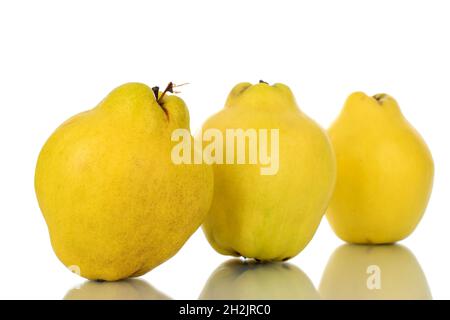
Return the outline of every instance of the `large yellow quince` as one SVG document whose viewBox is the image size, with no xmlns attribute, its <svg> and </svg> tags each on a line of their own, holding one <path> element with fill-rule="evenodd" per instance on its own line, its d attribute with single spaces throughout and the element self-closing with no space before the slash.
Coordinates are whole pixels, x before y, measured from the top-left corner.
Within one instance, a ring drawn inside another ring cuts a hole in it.
<svg viewBox="0 0 450 320">
<path fill-rule="evenodd" d="M 214 195 L 212 205 L 203 227 L 206 237 L 215 250 L 222 254 L 252 258 L 263 261 L 277 261 L 286 260 L 295 256 L 305 247 L 312 238 L 328 205 L 335 181 L 335 159 L 330 142 L 325 132 L 315 122 L 299 109 L 291 91 L 286 85 L 280 84 L 269 85 L 263 81 L 254 85 L 247 83 L 240 83 L 234 87 L 228 97 L 224 109 L 207 120 L 203 127 L 203 134 L 209 130 L 219 130 L 223 136 L 232 136 L 228 133 L 241 130 L 241 139 L 236 138 L 233 144 L 228 138 L 223 149 L 224 158 L 234 161 L 213 164 L 214 178 Z M 259 160 L 252 163 L 252 144 L 257 140 L 259 155 L 253 155 L 253 160 Z M 267 161 L 260 160 L 268 153 Z"/>
<path fill-rule="evenodd" d="M 371 244 L 391 243 L 404 239 L 415 229 L 425 210 L 431 193 L 434 168 L 430 151 L 418 132 L 413 128 L 402 114 L 396 101 L 388 95 L 380 94 L 370 97 L 359 91 L 349 97 L 340 115 L 328 131 L 336 154 L 337 164 L 337 178 L 335 190 L 327 213 L 327 217 L 333 229 L 340 238 L 351 243 Z"/>
<path fill-rule="evenodd" d="M 47 223 L 53 248 L 59 259 L 73 271 L 88 279 L 97 280 L 115 280 L 142 275 L 174 255 L 203 221 L 211 203 L 213 188 L 213 177 L 211 168 L 206 165 L 174 164 L 171 158 L 172 141 L 170 136 L 175 129 L 189 129 L 189 116 L 185 103 L 176 96 L 155 92 L 144 84 L 128 83 L 113 90 L 97 107 L 70 118 L 53 133 L 40 152 L 35 175 L 35 188 L 40 207 Z"/>
</svg>

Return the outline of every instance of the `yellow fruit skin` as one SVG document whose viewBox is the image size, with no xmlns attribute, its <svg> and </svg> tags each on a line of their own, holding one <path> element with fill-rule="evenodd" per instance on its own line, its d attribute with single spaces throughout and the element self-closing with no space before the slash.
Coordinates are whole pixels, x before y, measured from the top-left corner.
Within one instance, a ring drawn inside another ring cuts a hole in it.
<svg viewBox="0 0 450 320">
<path fill-rule="evenodd" d="M 95 108 L 75 116 L 64 123 L 52 134 L 40 152 L 35 173 L 35 189 L 40 207 L 47 223 L 53 248 L 59 259 L 67 266 L 76 266 L 86 279 L 116 280 L 142 275 L 174 255 L 191 235 L 202 223 L 211 203 L 213 188 L 213 177 L 211 168 L 205 165 L 175 165 L 171 160 L 171 133 L 174 128 L 189 128 L 189 116 L 186 106 L 180 98 L 173 96 L 164 96 L 162 103 L 168 114 L 158 104 L 151 89 L 140 83 L 129 83 L 115 89 Z"/>
<path fill-rule="evenodd" d="M 218 129 L 225 135 L 225 129 L 279 129 L 279 171 L 274 175 L 261 175 L 260 164 L 236 164 L 236 157 L 233 164 L 214 164 L 214 196 L 210 211 L 203 226 L 206 237 L 215 250 L 224 255 L 241 256 L 266 261 L 279 261 L 294 257 L 306 246 L 313 236 L 327 207 L 333 189 L 335 178 L 335 159 L 329 140 L 325 132 L 312 120 L 299 110 L 292 93 L 288 87 L 282 84 L 268 85 L 264 83 L 257 84 L 241 83 L 232 90 L 228 98 L 224 109 L 206 121 L 203 127 L 203 132 L 211 128 Z"/>
<path fill-rule="evenodd" d="M 336 234 L 345 241 L 353 243 L 368 244 L 392 243 L 403 239 L 412 233 L 419 222 L 426 208 L 432 189 L 434 167 L 431 154 L 422 138 L 403 116 L 395 100 L 387 95 L 377 95 L 378 100 L 357 91 L 349 97 L 340 115 L 328 131 L 335 151 L 337 162 L 337 178 L 335 190 L 327 214 L 327 218 Z"/>
<path fill-rule="evenodd" d="M 319 299 L 319 295 L 317 291 L 308 276 L 295 266 L 288 263 L 271 263 L 263 264 L 252 261 L 248 261 L 244 262 L 238 259 L 231 259 L 219 266 L 209 278 L 199 298 L 202 300 L 264 300 L 315 300 Z"/>
<path fill-rule="evenodd" d="M 322 299 L 337 300 L 345 299 L 360 300 L 385 299 L 386 300 L 393 299 L 406 300 L 410 299 L 427 300 L 432 299 L 426 278 L 418 262 L 414 256 L 406 247 L 399 245 L 387 245 L 377 246 L 345 244 L 337 248 L 329 260 L 321 280 L 319 291 Z M 377 266 L 379 273 L 379 288 L 373 287 L 373 271 L 370 266 Z"/>
</svg>

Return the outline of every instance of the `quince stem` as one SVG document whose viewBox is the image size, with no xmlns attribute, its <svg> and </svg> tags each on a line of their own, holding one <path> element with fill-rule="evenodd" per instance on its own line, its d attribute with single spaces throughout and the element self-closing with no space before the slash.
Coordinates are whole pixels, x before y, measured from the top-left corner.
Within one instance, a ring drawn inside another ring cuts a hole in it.
<svg viewBox="0 0 450 320">
<path fill-rule="evenodd" d="M 160 97 L 159 94 L 159 87 L 157 86 L 153 87 L 152 90 L 158 103 L 160 103 L 160 102 L 167 92 L 174 93 L 181 93 L 178 91 L 174 91 L 174 88 L 180 87 L 186 85 L 190 83 L 184 83 L 177 85 L 172 82 L 169 82 L 165 89 L 162 93 Z"/>
<path fill-rule="evenodd" d="M 387 94 L 381 93 L 379 94 L 377 94 L 372 97 L 380 104 L 387 98 Z"/>
<path fill-rule="evenodd" d="M 174 93 L 180 93 L 177 91 L 172 90 L 175 88 L 189 84 L 190 83 L 183 83 L 179 85 L 174 84 L 173 82 L 169 82 L 164 91 L 162 93 L 160 97 L 159 94 L 159 88 L 158 86 L 152 87 L 152 90 L 155 96 L 157 102 L 166 114 L 168 117 L 168 113 L 166 108 L 162 105 L 161 101 L 166 94 L 167 92 Z"/>
</svg>

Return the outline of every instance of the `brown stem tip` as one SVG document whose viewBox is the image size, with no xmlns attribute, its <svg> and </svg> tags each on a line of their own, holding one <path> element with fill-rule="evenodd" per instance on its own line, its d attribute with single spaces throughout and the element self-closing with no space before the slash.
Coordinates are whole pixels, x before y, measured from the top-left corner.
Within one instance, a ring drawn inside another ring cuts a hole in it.
<svg viewBox="0 0 450 320">
<path fill-rule="evenodd" d="M 152 87 L 152 90 L 154 94 L 156 101 L 158 104 L 163 110 L 167 116 L 169 116 L 167 110 L 162 104 L 161 102 L 163 98 L 166 94 L 167 92 L 174 93 L 180 93 L 179 91 L 175 91 L 174 88 L 175 88 L 189 84 L 190 83 L 184 83 L 177 85 L 170 81 L 159 97 L 159 94 L 160 88 L 157 86 Z"/>
<path fill-rule="evenodd" d="M 373 97 L 377 102 L 381 104 L 384 100 L 388 97 L 387 94 L 381 93 L 379 94 L 377 94 L 373 96 Z"/>
<path fill-rule="evenodd" d="M 170 81 L 162 93 L 160 97 L 159 94 L 159 87 L 157 86 L 153 87 L 152 90 L 158 103 L 160 103 L 163 98 L 166 94 L 167 92 L 174 93 L 180 93 L 179 91 L 175 91 L 174 88 L 180 87 L 186 85 L 190 83 L 184 83 L 177 85 Z"/>
<path fill-rule="evenodd" d="M 158 86 L 154 86 L 153 88 L 152 86 L 152 90 L 156 99 L 158 100 L 159 91 L 159 87 Z"/>
</svg>

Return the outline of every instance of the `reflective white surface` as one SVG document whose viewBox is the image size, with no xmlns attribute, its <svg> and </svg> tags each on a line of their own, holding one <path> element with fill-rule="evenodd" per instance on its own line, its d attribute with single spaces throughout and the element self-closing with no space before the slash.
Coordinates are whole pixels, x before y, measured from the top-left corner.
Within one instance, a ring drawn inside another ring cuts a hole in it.
<svg viewBox="0 0 450 320">
<path fill-rule="evenodd" d="M 68 291 L 64 297 L 64 300 L 168 300 L 170 297 L 159 291 L 152 286 L 146 281 L 142 279 L 127 279 L 127 280 L 112 282 L 105 282 L 87 281 L 80 285 L 75 287 Z"/>
<path fill-rule="evenodd" d="M 198 299 L 224 300 L 229 299 L 286 299 L 290 300 L 345 299 L 365 300 L 370 299 L 412 299 L 427 300 L 432 299 L 432 294 L 425 274 L 411 250 L 402 245 L 390 245 L 372 246 L 343 244 L 337 247 L 330 257 L 321 277 L 320 284 L 316 287 L 306 273 L 292 263 L 269 263 L 263 264 L 248 260 L 232 258 L 221 263 L 211 274 L 205 283 L 199 294 Z M 168 295 L 159 291 L 142 278 L 113 282 L 103 282 L 87 281 L 72 288 L 65 294 L 64 299 L 71 300 L 87 300 L 94 299 L 107 300 L 122 299 L 147 300 L 172 299 Z"/>
</svg>

